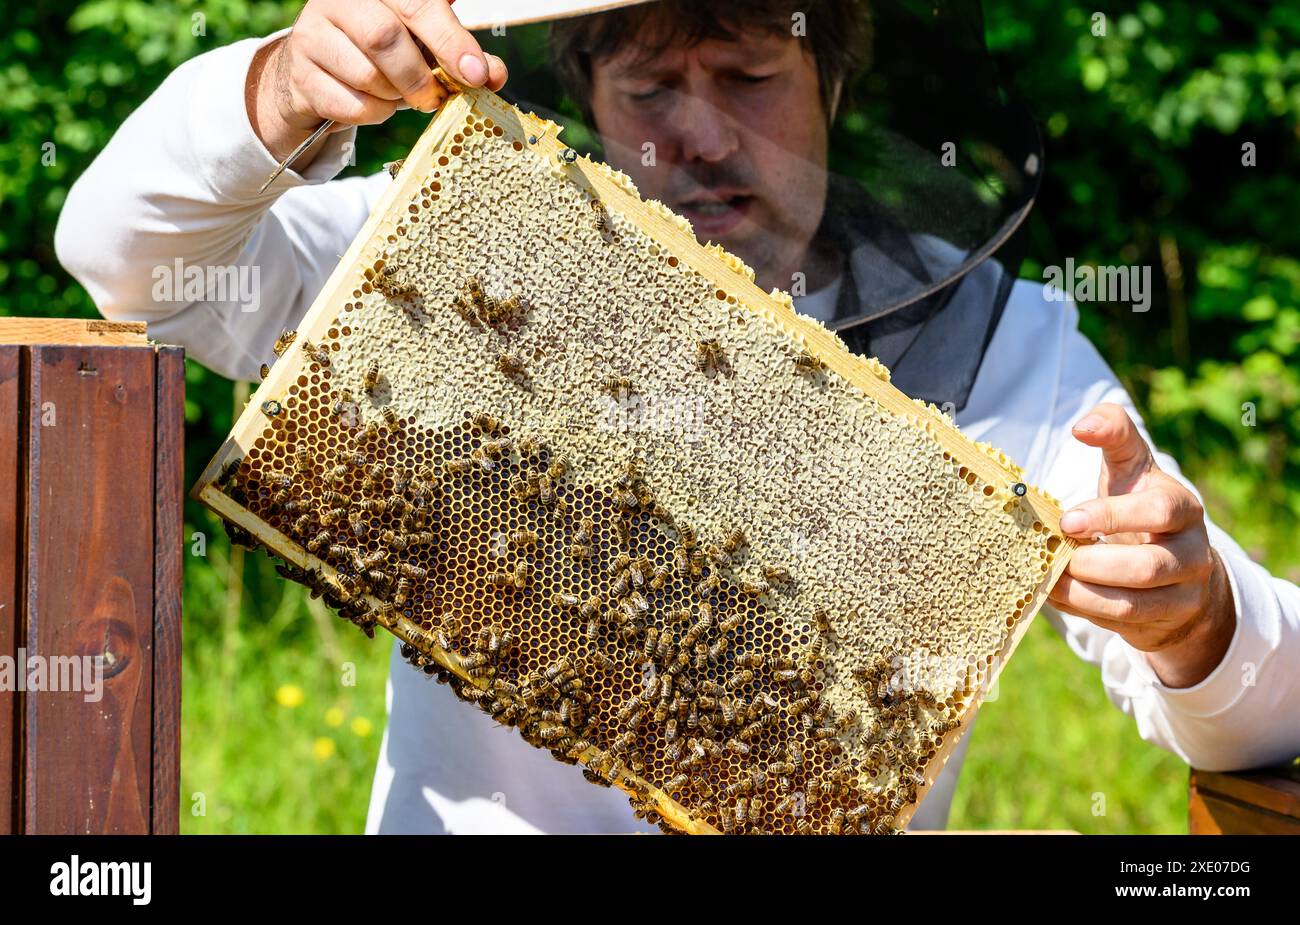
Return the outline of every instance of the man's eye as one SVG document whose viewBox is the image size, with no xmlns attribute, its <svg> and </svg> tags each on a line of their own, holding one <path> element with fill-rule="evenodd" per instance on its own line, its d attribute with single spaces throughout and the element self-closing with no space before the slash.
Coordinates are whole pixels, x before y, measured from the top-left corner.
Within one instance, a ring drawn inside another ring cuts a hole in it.
<svg viewBox="0 0 1300 925">
<path fill-rule="evenodd" d="M 643 102 L 651 100 L 659 96 L 662 92 L 662 88 L 651 88 L 651 89 L 635 92 L 629 94 L 631 99 L 638 102 Z"/>
<path fill-rule="evenodd" d="M 775 75 L 765 74 L 744 74 L 740 76 L 741 82 L 748 84 L 761 84 L 770 80 Z"/>
</svg>

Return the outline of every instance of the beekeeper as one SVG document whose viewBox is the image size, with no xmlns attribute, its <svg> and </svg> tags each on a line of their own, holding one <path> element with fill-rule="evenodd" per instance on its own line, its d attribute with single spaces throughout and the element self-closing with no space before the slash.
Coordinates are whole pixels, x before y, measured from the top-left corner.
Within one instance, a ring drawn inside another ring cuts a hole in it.
<svg viewBox="0 0 1300 925">
<path fill-rule="evenodd" d="M 308 0 L 291 30 L 214 49 L 181 65 L 128 119 L 70 192 L 56 235 L 57 254 L 110 320 L 147 320 L 153 339 L 183 344 L 191 356 L 226 376 L 254 380 L 280 331 L 296 326 L 390 181 L 388 174 L 335 179 L 366 139 L 355 127 L 381 123 L 401 107 L 433 112 L 444 97 L 428 71 L 434 60 L 462 84 L 503 88 L 511 42 L 529 37 L 525 23 L 548 19 L 551 66 L 512 79 L 509 90 L 529 109 L 559 109 L 558 87 L 591 128 L 601 156 L 630 175 L 647 198 L 658 198 L 756 269 L 758 285 L 791 290 L 798 308 L 836 330 L 852 350 L 881 357 L 901 390 L 950 410 L 966 435 L 999 446 L 1064 505 L 1063 532 L 1106 541 L 1080 547 L 1053 591 L 1046 617 L 1079 656 L 1098 666 L 1110 700 L 1135 719 L 1141 736 L 1203 769 L 1233 769 L 1279 762 L 1300 751 L 1300 589 L 1272 577 L 1210 520 L 1173 459 L 1153 449 L 1132 400 L 1079 328 L 1075 303 L 1037 283 L 1016 280 L 1021 228 L 1044 165 L 1034 124 L 1000 93 L 985 53 L 978 2 L 940 2 L 924 17 L 897 0 L 509 2 L 424 0 Z M 376 772 L 368 832 L 626 832 L 643 830 L 620 791 L 600 789 L 401 662 L 395 647 L 389 686 L 390 718 Z M 190 265 L 259 269 L 259 303 L 158 298 L 155 270 L 179 259 Z M 969 736 L 949 760 L 910 827 L 943 828 Z M 269 173 L 326 118 L 339 124 L 260 194 Z"/>
</svg>

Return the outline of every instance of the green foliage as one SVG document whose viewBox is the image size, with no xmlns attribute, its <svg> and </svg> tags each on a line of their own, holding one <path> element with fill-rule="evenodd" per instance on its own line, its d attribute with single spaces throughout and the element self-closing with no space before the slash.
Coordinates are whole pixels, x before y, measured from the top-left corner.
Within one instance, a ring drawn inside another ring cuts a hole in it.
<svg viewBox="0 0 1300 925">
<path fill-rule="evenodd" d="M 1212 514 L 1272 568 L 1295 579 L 1300 569 L 1300 238 L 1297 141 L 1300 125 L 1300 9 L 1287 4 L 1243 4 L 1221 0 L 1171 7 L 1147 2 L 1107 16 L 1105 35 L 1093 35 L 1093 8 L 1053 0 L 992 0 L 986 4 L 990 46 L 1002 69 L 1041 118 L 1047 147 L 1045 186 L 1031 222 L 1027 277 L 1063 260 L 1152 265 L 1156 289 L 1150 311 L 1140 315 L 1118 305 L 1081 305 L 1084 328 L 1133 393 L 1159 443 L 1177 457 L 1206 496 Z M 191 502 L 186 509 L 187 533 L 209 537 L 206 557 L 188 555 L 185 584 L 183 793 L 206 795 L 207 816 L 184 816 L 186 832 L 358 831 L 364 816 L 383 717 L 383 680 L 389 648 L 308 607 L 301 590 L 278 579 L 262 555 L 232 556 L 218 521 Z M 52 233 L 69 186 L 134 108 L 176 65 L 200 52 L 289 25 L 300 4 L 270 0 L 101 0 L 61 5 L 40 1 L 10 5 L 0 47 L 0 313 L 96 317 L 90 298 L 58 267 Z M 1097 677 L 1042 626 L 1033 628 L 1003 678 L 1001 699 L 981 714 L 952 819 L 954 826 L 1075 828 L 1084 831 L 1181 831 L 1186 775 L 1176 759 L 1138 740 L 1131 721 L 1107 704 Z M 191 363 L 187 368 L 187 479 L 193 480 L 233 423 L 232 384 Z M 410 149 L 425 120 L 409 111 L 360 134 L 357 173 L 371 172 Z M 339 682 L 345 660 L 357 664 L 356 688 Z M 537 55 L 524 48 L 507 59 L 532 69 Z M 1093 792 L 1107 793 L 1107 815 L 1092 815 Z M 1255 145 L 1258 167 L 1241 164 L 1246 143 Z M 374 726 L 367 736 L 351 731 L 358 716 Z"/>
</svg>

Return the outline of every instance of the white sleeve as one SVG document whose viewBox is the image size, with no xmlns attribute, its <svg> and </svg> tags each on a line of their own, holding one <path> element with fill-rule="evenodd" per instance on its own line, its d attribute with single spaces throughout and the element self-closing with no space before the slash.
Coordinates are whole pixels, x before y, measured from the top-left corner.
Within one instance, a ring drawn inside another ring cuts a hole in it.
<svg viewBox="0 0 1300 925">
<path fill-rule="evenodd" d="M 1077 617 L 1046 608 L 1043 612 L 1076 654 L 1101 668 L 1103 684 L 1111 701 L 1135 719 L 1141 737 L 1170 751 L 1202 770 L 1234 770 L 1282 763 L 1300 754 L 1300 587 L 1272 577 L 1207 517 L 1208 538 L 1227 569 L 1237 616 L 1236 630 L 1222 662 L 1203 680 L 1190 688 L 1172 689 L 1160 682 L 1143 654 L 1114 633 Z M 1150 446 L 1151 438 L 1127 393 L 1092 344 L 1077 329 L 1077 310 L 1072 302 L 1067 304 L 1065 359 L 1052 425 L 1053 436 L 1043 488 L 1060 498 L 1065 509 L 1096 496 L 1102 454 L 1072 438 L 1070 427 L 1100 401 L 1124 406 Z M 1171 456 L 1153 449 L 1158 466 L 1197 493 Z"/>
<path fill-rule="evenodd" d="M 252 129 L 245 102 L 245 80 L 255 51 L 281 33 L 262 39 L 248 39 L 203 54 L 178 67 L 125 122 L 69 192 L 54 238 L 60 262 L 88 291 L 104 318 L 148 322 L 150 338 L 183 345 L 194 359 L 231 378 L 256 379 L 260 363 L 273 360 L 271 347 L 282 329 L 297 325 L 389 181 L 386 174 L 334 181 L 355 145 L 355 128 L 330 135 L 315 159 L 301 174 L 288 169 L 263 195 L 257 191 L 278 163 Z"/>
</svg>

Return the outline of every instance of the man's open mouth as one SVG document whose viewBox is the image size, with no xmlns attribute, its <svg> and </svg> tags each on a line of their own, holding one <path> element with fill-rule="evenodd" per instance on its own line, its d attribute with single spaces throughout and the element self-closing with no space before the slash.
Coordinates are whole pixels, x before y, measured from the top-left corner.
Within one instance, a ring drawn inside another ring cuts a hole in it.
<svg viewBox="0 0 1300 925">
<path fill-rule="evenodd" d="M 692 222 L 698 232 L 705 232 L 719 234 L 734 228 L 743 218 L 754 200 L 753 196 L 744 193 L 713 195 L 679 202 L 676 209 Z"/>
</svg>

